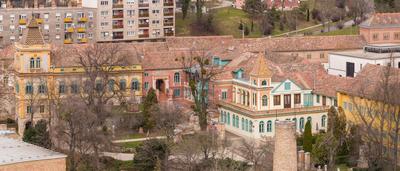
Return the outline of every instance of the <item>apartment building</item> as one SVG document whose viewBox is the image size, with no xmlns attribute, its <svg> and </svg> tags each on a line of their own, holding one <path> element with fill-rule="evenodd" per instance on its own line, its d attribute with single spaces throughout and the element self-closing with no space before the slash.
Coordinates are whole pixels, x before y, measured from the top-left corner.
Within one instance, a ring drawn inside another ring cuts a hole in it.
<svg viewBox="0 0 400 171">
<path fill-rule="evenodd" d="M 170 36 L 174 36 L 174 13 L 175 7 L 174 0 L 102 0 L 98 0 L 97 5 L 97 13 L 98 17 L 96 37 L 98 42 L 121 41 L 144 40 L 155 40 L 164 38 Z"/>
<path fill-rule="evenodd" d="M 91 41 L 95 41 L 96 14 L 96 9 L 94 8 L 83 7 L 79 4 L 74 6 L 70 4 L 66 6 L 58 6 L 55 0 L 53 2 L 49 7 L 48 3 L 40 4 L 36 0 L 34 5 L 30 7 L 27 3 L 23 8 L 19 6 L 14 6 L 11 4 L 2 4 L 2 8 L 0 10 L 0 45 L 5 45 L 17 42 L 22 38 L 22 34 L 28 23 L 34 17 L 41 27 L 41 31 L 46 42 L 54 44 L 86 43 Z"/>
</svg>

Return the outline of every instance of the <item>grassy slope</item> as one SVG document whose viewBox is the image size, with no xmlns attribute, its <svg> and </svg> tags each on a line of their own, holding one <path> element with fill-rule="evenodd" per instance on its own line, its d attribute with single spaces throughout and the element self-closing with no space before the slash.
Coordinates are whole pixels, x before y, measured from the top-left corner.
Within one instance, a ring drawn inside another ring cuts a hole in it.
<svg viewBox="0 0 400 171">
<path fill-rule="evenodd" d="M 358 35 L 359 33 L 359 27 L 357 26 L 354 26 L 346 28 L 340 30 L 330 31 L 332 32 L 327 32 L 319 34 L 320 35 L 326 36 L 331 35 Z"/>
</svg>

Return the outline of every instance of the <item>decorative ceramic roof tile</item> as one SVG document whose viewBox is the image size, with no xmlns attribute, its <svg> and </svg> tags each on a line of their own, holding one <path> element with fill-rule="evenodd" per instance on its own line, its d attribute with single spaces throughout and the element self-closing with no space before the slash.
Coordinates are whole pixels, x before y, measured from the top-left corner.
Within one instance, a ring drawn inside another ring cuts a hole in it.
<svg viewBox="0 0 400 171">
<path fill-rule="evenodd" d="M 259 53 L 257 59 L 257 61 L 252 69 L 250 73 L 251 76 L 262 78 L 269 78 L 273 75 L 272 74 L 269 68 L 268 68 L 266 60 L 263 54 L 264 53 Z"/>
<path fill-rule="evenodd" d="M 21 43 L 24 45 L 44 45 L 45 43 L 45 42 L 42 35 L 37 22 L 35 19 L 32 19 L 29 23 L 26 30 L 25 31 L 21 40 Z"/>
</svg>

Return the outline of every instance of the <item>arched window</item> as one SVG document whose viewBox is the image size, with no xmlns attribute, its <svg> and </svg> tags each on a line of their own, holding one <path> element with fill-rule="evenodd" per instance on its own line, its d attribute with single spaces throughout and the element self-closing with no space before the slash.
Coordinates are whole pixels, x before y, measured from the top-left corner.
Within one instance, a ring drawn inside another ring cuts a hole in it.
<svg viewBox="0 0 400 171">
<path fill-rule="evenodd" d="M 121 91 L 125 91 L 126 89 L 126 80 L 125 79 L 121 79 L 119 83 L 119 88 Z"/>
<path fill-rule="evenodd" d="M 312 119 L 309 115 L 309 117 L 307 117 L 307 121 L 310 121 L 311 126 L 312 124 Z"/>
<path fill-rule="evenodd" d="M 35 67 L 34 63 L 35 65 L 35 61 L 34 58 L 30 58 L 30 68 L 34 68 Z"/>
<path fill-rule="evenodd" d="M 253 132 L 253 123 L 250 119 L 249 124 L 249 132 Z"/>
<path fill-rule="evenodd" d="M 304 119 L 305 118 L 301 117 L 299 123 L 299 129 L 302 130 L 304 129 Z"/>
<path fill-rule="evenodd" d="M 134 79 L 131 84 L 131 89 L 135 91 L 138 91 L 140 88 L 139 81 L 136 79 Z"/>
<path fill-rule="evenodd" d="M 114 91 L 114 88 L 115 80 L 112 79 L 108 81 L 108 88 L 110 92 Z"/>
<path fill-rule="evenodd" d="M 36 68 L 40 68 L 40 60 L 41 62 L 40 58 L 37 58 L 36 61 Z"/>
<path fill-rule="evenodd" d="M 272 121 L 269 120 L 267 123 L 267 132 L 272 132 Z"/>
<path fill-rule="evenodd" d="M 265 94 L 262 98 L 262 106 L 267 106 L 268 104 L 268 98 Z"/>
<path fill-rule="evenodd" d="M 230 125 L 230 113 L 228 111 L 227 116 L 227 124 Z"/>
<path fill-rule="evenodd" d="M 79 91 L 79 86 L 77 82 L 75 81 L 71 83 L 71 93 L 73 94 L 77 94 Z"/>
<path fill-rule="evenodd" d="M 64 81 L 60 81 L 59 84 L 59 94 L 64 94 L 66 92 L 66 88 L 65 83 Z"/>
<path fill-rule="evenodd" d="M 232 126 L 235 127 L 236 125 L 236 119 L 234 114 L 232 114 Z"/>
<path fill-rule="evenodd" d="M 259 133 L 264 133 L 265 132 L 264 123 L 263 121 L 260 121 L 259 126 Z"/>
<path fill-rule="evenodd" d="M 326 127 L 326 115 L 323 115 L 321 119 L 321 127 Z"/>
<path fill-rule="evenodd" d="M 245 122 L 245 131 L 249 131 L 249 126 L 248 119 L 246 119 Z"/>
<path fill-rule="evenodd" d="M 262 81 L 262 86 L 267 86 L 267 81 L 265 80 Z"/>
<path fill-rule="evenodd" d="M 242 131 L 243 130 L 245 130 L 245 122 L 243 117 L 241 120 Z"/>
<path fill-rule="evenodd" d="M 174 81 L 175 83 L 179 83 L 180 81 L 180 75 L 177 71 L 174 75 Z"/>
<path fill-rule="evenodd" d="M 223 119 L 223 123 L 226 123 L 227 119 L 226 118 L 226 112 L 224 110 Z"/>
<path fill-rule="evenodd" d="M 98 92 L 102 92 L 103 90 L 103 81 L 101 80 L 96 80 L 95 90 Z"/>
<path fill-rule="evenodd" d="M 297 120 L 298 119 L 294 118 L 291 120 L 295 122 L 295 126 L 297 129 Z"/>
<path fill-rule="evenodd" d="M 220 122 L 223 123 L 223 111 L 221 110 L 220 118 Z"/>
<path fill-rule="evenodd" d="M 239 128 L 239 118 L 240 117 L 236 116 L 236 127 Z"/>
</svg>

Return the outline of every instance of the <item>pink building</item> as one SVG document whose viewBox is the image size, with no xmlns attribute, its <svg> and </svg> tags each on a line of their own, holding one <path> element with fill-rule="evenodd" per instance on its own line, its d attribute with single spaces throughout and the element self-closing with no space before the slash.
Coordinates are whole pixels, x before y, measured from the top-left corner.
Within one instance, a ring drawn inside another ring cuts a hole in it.
<svg viewBox="0 0 400 171">
<path fill-rule="evenodd" d="M 262 1 L 266 3 L 268 8 L 272 8 L 273 7 L 277 9 L 282 9 L 282 6 L 284 10 L 291 10 L 300 6 L 300 0 L 263 0 L 265 1 Z M 242 8 L 245 4 L 245 0 L 236 0 L 235 3 L 235 8 L 242 9 Z"/>
<path fill-rule="evenodd" d="M 400 43 L 400 13 L 376 13 L 371 17 L 367 20 L 360 24 L 360 35 L 363 36 L 366 41 L 371 44 L 375 44 L 384 43 L 389 44 L 396 43 Z"/>
</svg>

